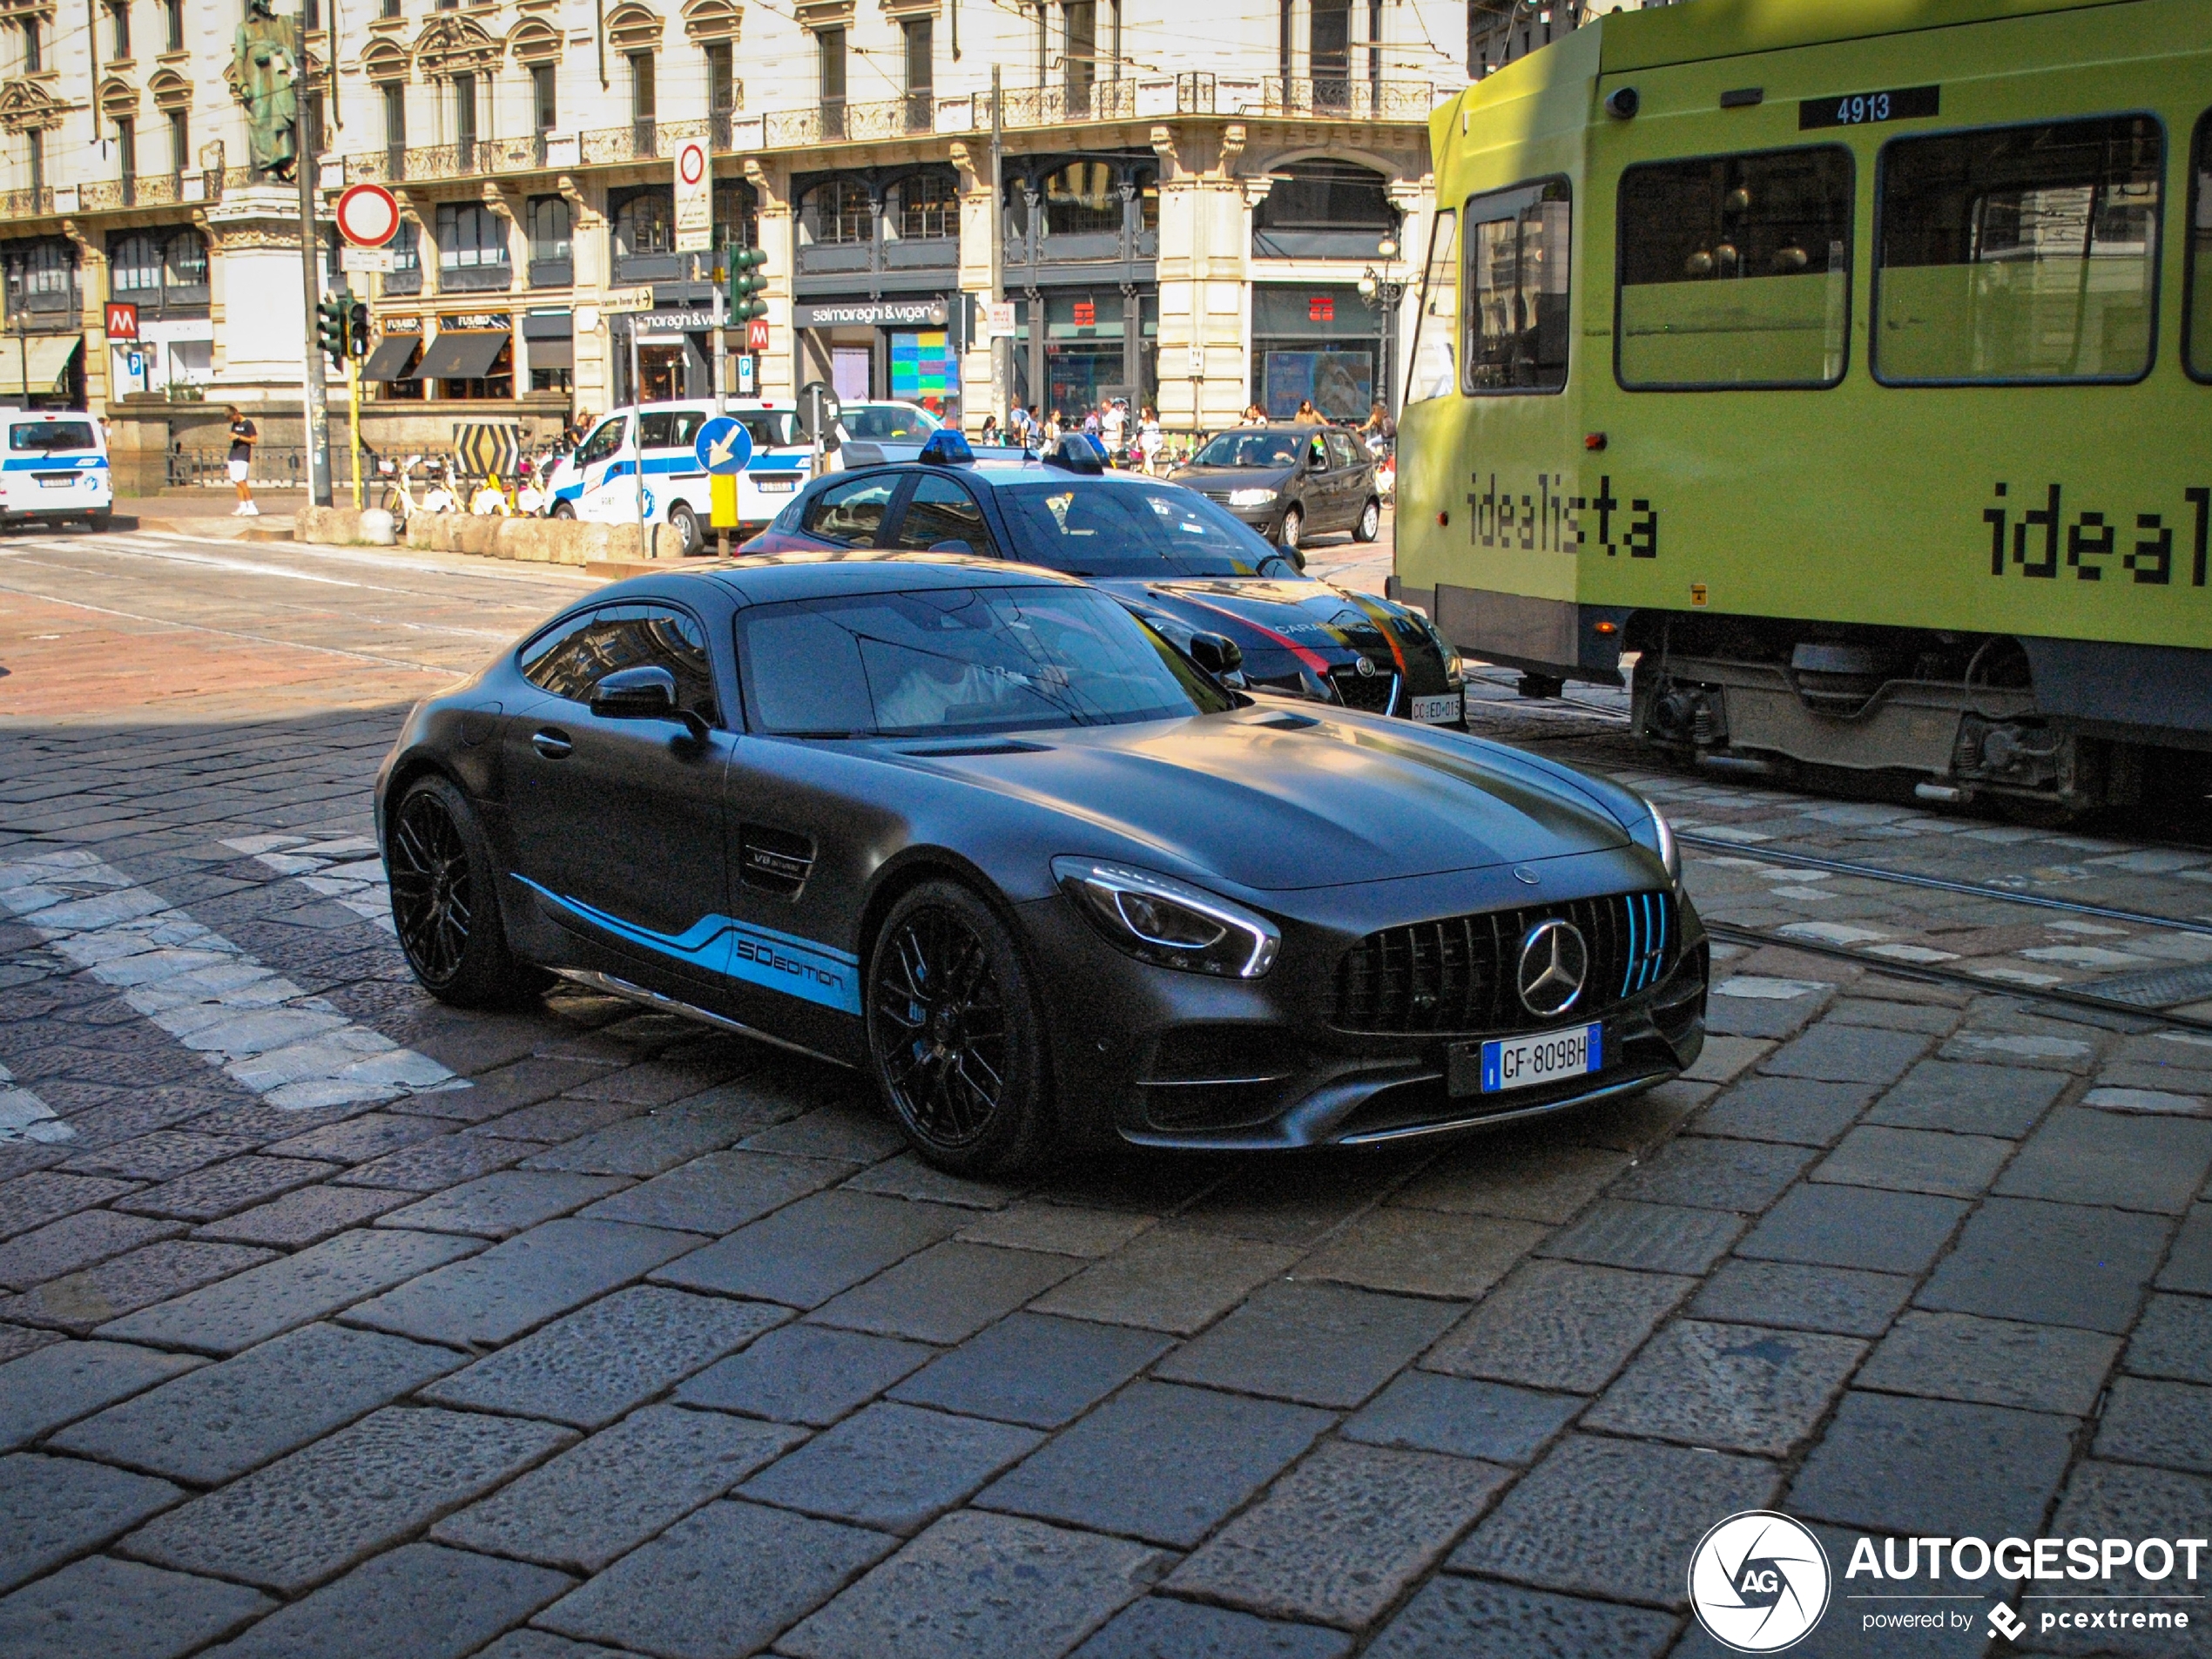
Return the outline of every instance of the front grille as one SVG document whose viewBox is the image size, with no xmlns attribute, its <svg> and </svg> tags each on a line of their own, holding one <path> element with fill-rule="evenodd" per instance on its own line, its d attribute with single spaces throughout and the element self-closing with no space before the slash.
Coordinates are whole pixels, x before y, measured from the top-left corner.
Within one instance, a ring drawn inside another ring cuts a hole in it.
<svg viewBox="0 0 2212 1659">
<path fill-rule="evenodd" d="M 1596 1015 L 1660 981 L 1676 954 L 1677 921 L 1675 900 L 1664 892 L 1642 892 L 1521 909 L 1467 915 L 1389 928 L 1370 934 L 1345 954 L 1339 965 L 1329 1023 L 1345 1031 L 1384 1033 L 1479 1033 L 1531 1029 Z M 1568 1013 L 1545 1020 L 1530 1015 L 1520 1001 L 1514 979 L 1522 941 L 1539 921 L 1567 920 L 1581 932 L 1590 955 L 1584 992 Z"/>
<path fill-rule="evenodd" d="M 1393 673 L 1378 672 L 1371 676 L 1361 676 L 1355 667 L 1341 667 L 1331 671 L 1331 681 L 1345 707 L 1383 715 L 1393 711 L 1399 678 Z"/>
</svg>

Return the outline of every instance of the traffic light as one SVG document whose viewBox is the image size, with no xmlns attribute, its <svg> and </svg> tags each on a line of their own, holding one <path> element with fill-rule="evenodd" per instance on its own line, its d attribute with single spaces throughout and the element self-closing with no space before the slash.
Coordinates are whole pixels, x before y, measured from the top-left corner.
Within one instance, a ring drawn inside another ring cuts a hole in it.
<svg viewBox="0 0 2212 1659">
<path fill-rule="evenodd" d="M 330 299 L 319 301 L 316 307 L 318 345 L 336 366 L 342 367 L 348 356 L 352 336 L 351 320 L 357 302 L 349 292 L 342 292 Z"/>
<path fill-rule="evenodd" d="M 356 359 L 366 359 L 370 354 L 370 316 L 368 306 L 364 300 L 355 300 L 349 308 L 347 335 L 348 354 Z"/>
<path fill-rule="evenodd" d="M 742 323 L 768 315 L 768 307 L 763 296 L 768 282 L 761 268 L 765 263 L 766 254 L 758 247 L 734 249 L 728 254 L 730 314 L 732 322 Z"/>
</svg>

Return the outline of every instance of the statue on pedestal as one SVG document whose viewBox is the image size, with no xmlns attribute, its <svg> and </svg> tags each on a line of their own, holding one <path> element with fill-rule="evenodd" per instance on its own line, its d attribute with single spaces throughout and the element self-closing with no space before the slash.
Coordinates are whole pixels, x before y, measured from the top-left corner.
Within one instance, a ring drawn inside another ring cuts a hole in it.
<svg viewBox="0 0 2212 1659">
<path fill-rule="evenodd" d="M 298 108 L 297 84 L 302 74 L 300 44 L 294 19 L 275 17 L 272 0 L 246 0 L 246 15 L 235 32 L 233 72 L 236 93 L 246 109 L 251 169 L 259 178 L 289 181 L 297 159 L 294 133 Z"/>
</svg>

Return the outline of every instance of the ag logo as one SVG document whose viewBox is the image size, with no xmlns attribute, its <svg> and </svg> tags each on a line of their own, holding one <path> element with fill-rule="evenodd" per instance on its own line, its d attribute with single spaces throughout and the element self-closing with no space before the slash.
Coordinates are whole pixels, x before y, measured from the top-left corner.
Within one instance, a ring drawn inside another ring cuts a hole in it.
<svg viewBox="0 0 2212 1659">
<path fill-rule="evenodd" d="M 1719 1643 L 1738 1652 L 1764 1654 L 1779 1651 L 1798 1642 L 1815 1627 L 1828 1604 L 1831 1585 L 1830 1566 L 1817 1538 L 1788 1515 L 1754 1510 L 1730 1517 L 1709 1530 L 1695 1549 L 1689 1574 L 1689 1595 L 1699 1623 Z"/>
</svg>

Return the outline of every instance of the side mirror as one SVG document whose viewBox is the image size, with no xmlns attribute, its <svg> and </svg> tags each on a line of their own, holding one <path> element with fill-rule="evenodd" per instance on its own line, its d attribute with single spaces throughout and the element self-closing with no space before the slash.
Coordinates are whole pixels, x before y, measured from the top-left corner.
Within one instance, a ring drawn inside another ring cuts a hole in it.
<svg viewBox="0 0 2212 1659">
<path fill-rule="evenodd" d="M 673 674 L 668 669 L 656 666 L 643 666 L 614 671 L 602 678 L 594 689 L 589 707 L 593 715 L 605 718 L 643 719 L 676 719 L 677 691 Z"/>
<path fill-rule="evenodd" d="M 1301 575 L 1306 570 L 1306 557 L 1302 549 L 1287 543 L 1279 544 L 1277 550 L 1279 556 L 1291 563 Z"/>
<path fill-rule="evenodd" d="M 1221 634 L 1204 631 L 1192 634 L 1189 647 L 1189 655 L 1198 666 L 1217 678 L 1241 670 L 1244 659 L 1240 646 L 1234 641 Z"/>
</svg>

